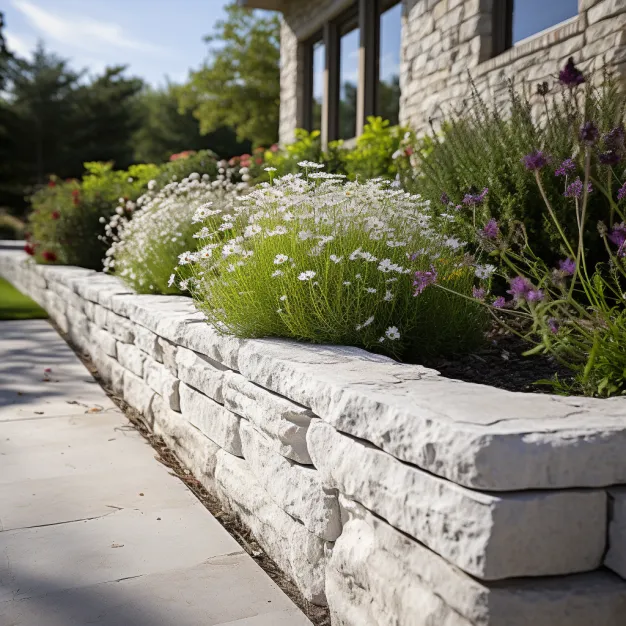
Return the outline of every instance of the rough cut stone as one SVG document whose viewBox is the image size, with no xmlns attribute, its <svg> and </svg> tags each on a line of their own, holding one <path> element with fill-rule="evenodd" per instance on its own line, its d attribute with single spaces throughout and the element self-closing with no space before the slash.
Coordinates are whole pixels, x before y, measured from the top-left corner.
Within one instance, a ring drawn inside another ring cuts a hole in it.
<svg viewBox="0 0 626 626">
<path fill-rule="evenodd" d="M 432 475 L 400 461 L 370 444 L 338 433 L 331 425 L 315 419 L 309 429 L 307 437 L 312 460 L 326 484 L 366 507 L 462 569 L 481 579 L 494 580 L 525 576 L 537 576 L 573 573 L 594 570 L 601 564 L 605 543 L 606 513 L 606 493 L 600 490 L 541 491 L 503 494 L 473 491 Z"/>
<path fill-rule="evenodd" d="M 116 349 L 118 362 L 126 369 L 129 370 L 142 379 L 144 373 L 143 371 L 144 363 L 147 357 L 141 350 L 132 344 L 117 342 Z"/>
<path fill-rule="evenodd" d="M 284 456 L 300 463 L 310 464 L 311 460 L 307 449 L 306 438 L 306 432 L 313 416 L 310 410 L 275 394 L 252 383 L 239 374 L 232 372 L 227 372 L 224 377 L 223 397 L 225 406 L 232 411 L 251 421 L 258 429 L 269 437 L 274 450 Z"/>
<path fill-rule="evenodd" d="M 113 392 L 119 395 L 123 396 L 123 386 L 125 369 L 113 358 L 109 356 L 98 346 L 96 342 L 93 342 L 88 351 L 91 358 L 99 373 L 102 377 L 109 385 Z"/>
<path fill-rule="evenodd" d="M 134 324 L 133 327 L 135 345 L 157 362 L 162 363 L 163 359 L 161 347 L 159 344 L 157 335 L 151 331 L 138 324 Z"/>
<path fill-rule="evenodd" d="M 220 403 L 224 402 L 222 391 L 225 371 L 229 371 L 227 367 L 203 355 L 197 353 L 192 350 L 179 346 L 176 352 L 176 361 L 179 379 Z"/>
<path fill-rule="evenodd" d="M 207 489 L 212 493 L 215 493 L 215 471 L 217 460 L 217 453 L 221 448 L 207 437 L 178 413 L 169 409 L 162 398 L 156 395 L 153 399 L 149 418 L 147 422 L 155 434 L 161 436 L 168 447 L 173 451 L 184 466 L 189 469 L 195 478 Z"/>
<path fill-rule="evenodd" d="M 105 308 L 97 304 L 94 304 L 94 321 L 97 326 L 102 329 L 108 329 L 108 310 Z"/>
<path fill-rule="evenodd" d="M 180 412 L 180 404 L 179 389 L 180 381 L 171 374 L 164 365 L 155 361 L 148 356 L 144 363 L 144 377 L 148 385 L 163 398 L 170 409 Z"/>
<path fill-rule="evenodd" d="M 174 376 L 178 377 L 178 371 L 176 359 L 177 349 L 176 345 L 168 340 L 158 336 L 158 345 L 162 361 L 165 366 Z"/>
<path fill-rule="evenodd" d="M 492 586 L 472 578 L 417 542 L 413 541 L 356 503 L 340 498 L 346 515 L 343 533 L 335 544 L 326 572 L 326 589 L 334 625 L 355 626 L 395 626 L 400 624 L 414 626 L 581 626 L 621 626 L 626 609 L 626 585 L 617 577 L 607 572 L 596 572 L 569 576 L 502 581 Z"/>
<path fill-rule="evenodd" d="M 611 517 L 610 515 L 608 542 L 608 549 L 604 563 L 609 568 L 626 580 L 626 487 L 616 487 L 609 490 Z"/>
<path fill-rule="evenodd" d="M 114 358 L 117 356 L 116 340 L 110 333 L 94 324 L 91 324 L 91 335 L 94 341 L 98 346 L 101 349 L 108 355 Z"/>
<path fill-rule="evenodd" d="M 127 370 L 124 374 L 123 385 L 123 396 L 125 401 L 131 406 L 145 416 L 149 416 L 151 404 L 156 393 L 145 383 L 145 381 Z"/>
<path fill-rule="evenodd" d="M 415 365 L 406 365 L 355 348 L 307 345 L 281 340 L 248 341 L 240 353 L 241 372 L 247 379 L 305 406 L 338 430 L 368 441 L 396 457 L 457 483 L 475 489 L 493 491 L 510 491 L 580 487 L 599 487 L 626 482 L 626 447 L 625 398 L 615 398 L 607 400 L 511 392 L 482 385 L 446 379 L 435 372 Z"/>
<path fill-rule="evenodd" d="M 276 453 L 269 440 L 250 423 L 244 420 L 241 424 L 241 431 L 243 455 L 255 477 L 276 504 L 293 517 L 304 524 L 309 531 L 326 540 L 333 541 L 341 534 L 341 522 L 336 490 L 324 488 L 318 472 L 314 468 L 300 465 Z"/>
<path fill-rule="evenodd" d="M 225 506 L 235 511 L 250 529 L 269 556 L 293 579 L 304 596 L 314 604 L 325 605 L 324 580 L 325 548 L 331 545 L 308 531 L 303 525 L 289 516 L 268 497 L 249 468 L 246 461 L 221 450 L 217 454 L 217 465 L 215 475 L 218 495 Z"/>
<path fill-rule="evenodd" d="M 127 319 L 116 314 L 108 309 L 107 314 L 107 328 L 109 331 L 118 341 L 131 344 L 134 342 L 134 325 Z"/>
<path fill-rule="evenodd" d="M 180 384 L 180 405 L 183 416 L 213 441 L 233 455 L 242 456 L 240 432 L 240 418 L 207 396 L 183 383 Z"/>
</svg>

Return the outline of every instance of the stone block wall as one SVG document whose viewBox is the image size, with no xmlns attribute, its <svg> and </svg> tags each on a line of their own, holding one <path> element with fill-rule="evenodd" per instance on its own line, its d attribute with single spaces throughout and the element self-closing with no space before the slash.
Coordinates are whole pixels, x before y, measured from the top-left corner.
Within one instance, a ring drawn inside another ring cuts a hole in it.
<svg viewBox="0 0 626 626">
<path fill-rule="evenodd" d="M 347 347 L 306 345 L 284 340 L 242 340 L 215 332 L 185 297 L 136 295 L 117 279 L 80 268 L 35 266 L 20 252 L 0 252 L 0 274 L 44 306 L 74 344 L 90 356 L 101 374 L 166 442 L 199 481 L 247 524 L 263 547 L 313 604 L 328 604 L 335 626 L 624 626 L 626 606 L 626 399 L 597 400 L 514 393 L 443 378 L 433 371 Z"/>
</svg>

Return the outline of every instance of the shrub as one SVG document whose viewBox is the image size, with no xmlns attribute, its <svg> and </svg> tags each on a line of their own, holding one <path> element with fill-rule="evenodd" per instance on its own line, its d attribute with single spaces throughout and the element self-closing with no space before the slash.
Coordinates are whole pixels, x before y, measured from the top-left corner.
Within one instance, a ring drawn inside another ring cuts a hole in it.
<svg viewBox="0 0 626 626">
<path fill-rule="evenodd" d="M 228 170 L 211 182 L 207 174 L 194 173 L 178 182 L 171 182 L 157 193 L 155 180 L 149 183 L 148 192 L 137 200 L 137 210 L 129 218 L 121 206 L 106 227 L 107 236 L 114 242 L 106 253 L 104 264 L 105 271 L 114 272 L 139 293 L 152 293 L 171 294 L 181 292 L 170 277 L 180 255 L 197 244 L 194 236 L 198 229 L 193 218 L 198 209 L 200 216 L 207 217 L 232 202 L 234 197 L 248 186 L 244 183 L 235 184 L 231 181 L 232 171 Z"/>
<path fill-rule="evenodd" d="M 192 277 L 188 284 L 197 304 L 215 327 L 242 337 L 283 336 L 314 342 L 361 346 L 393 355 L 416 359 L 429 354 L 468 350 L 481 340 L 485 315 L 475 302 L 447 292 L 423 289 L 435 277 L 467 296 L 474 285 L 474 268 L 465 265 L 459 241 L 438 236 L 430 228 L 423 201 L 381 180 L 343 183 L 338 175 L 316 172 L 303 179 L 300 175 L 288 175 L 270 183 L 261 184 L 223 215 L 220 227 L 204 233 L 202 249 L 183 258 L 190 263 Z M 320 165 L 303 162 L 307 170 Z"/>
<path fill-rule="evenodd" d="M 522 157 L 537 149 L 549 154 L 555 165 L 571 157 L 580 172 L 584 167 L 584 152 L 579 149 L 578 130 L 588 120 L 594 119 L 602 130 L 617 127 L 624 122 L 624 98 L 615 79 L 605 74 L 601 87 L 595 87 L 589 82 L 579 87 L 584 78 L 572 64 L 568 64 L 569 72 L 578 72 L 579 81 L 568 80 L 568 74 L 561 72 L 562 83 L 549 92 L 547 83 L 540 85 L 536 97 L 544 112 L 543 121 L 534 116 L 528 91 L 520 93 L 510 85 L 508 102 L 503 107 L 495 103 L 487 104 L 474 90 L 470 105 L 447 122 L 443 136 L 429 138 L 426 152 L 418 149 L 419 171 L 414 183 L 424 196 L 431 201 L 435 214 L 454 215 L 457 237 L 471 238 L 478 225 L 486 223 L 492 217 L 500 222 L 521 221 L 531 239 L 535 253 L 549 263 L 553 262 L 564 252 L 560 236 L 553 222 L 547 216 L 543 199 L 532 176 L 523 165 Z M 569 206 L 560 201 L 563 192 L 559 179 L 544 180 L 544 189 L 566 234 L 575 237 L 577 232 L 576 216 Z M 594 162 L 590 174 L 595 186 L 605 188 L 609 195 L 616 192 L 616 182 L 604 171 L 599 162 Z M 587 210 L 591 219 L 599 219 L 612 209 L 605 194 L 595 194 L 589 201 Z M 590 260 L 599 260 L 603 253 L 603 243 L 597 233 L 586 233 Z M 487 201 L 479 207 L 470 200 L 485 188 L 489 190 Z"/>
<path fill-rule="evenodd" d="M 157 188 L 161 188 L 167 184 L 174 181 L 180 181 L 185 178 L 189 177 L 192 173 L 206 174 L 213 178 L 216 176 L 218 167 L 217 164 L 217 155 L 210 150 L 195 151 L 191 150 L 171 155 L 170 160 L 166 163 L 160 166 L 159 174 L 154 176 Z"/>
</svg>

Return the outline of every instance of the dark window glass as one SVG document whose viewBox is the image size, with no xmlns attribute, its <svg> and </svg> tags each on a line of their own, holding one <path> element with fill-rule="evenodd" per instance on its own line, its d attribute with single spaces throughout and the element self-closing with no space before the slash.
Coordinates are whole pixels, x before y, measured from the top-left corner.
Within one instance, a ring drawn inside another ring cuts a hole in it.
<svg viewBox="0 0 626 626">
<path fill-rule="evenodd" d="M 399 120 L 400 87 L 399 80 L 400 55 L 402 4 L 397 4 L 382 13 L 380 17 L 379 75 L 379 80 L 377 94 L 377 114 L 388 120 L 393 124 L 398 124 Z"/>
<path fill-rule="evenodd" d="M 513 4 L 512 33 L 513 44 L 562 22 L 578 14 L 578 0 L 515 0 Z"/>
<path fill-rule="evenodd" d="M 323 40 L 313 44 L 312 57 L 312 82 L 313 80 L 312 89 L 311 120 L 311 130 L 321 130 L 322 110 L 322 106 L 324 86 L 325 46 Z"/>
<path fill-rule="evenodd" d="M 340 38 L 340 64 L 339 77 L 340 91 L 339 114 L 339 138 L 348 139 L 356 136 L 356 116 L 357 88 L 359 76 L 360 32 L 358 26 L 349 30 L 347 25 Z"/>
</svg>

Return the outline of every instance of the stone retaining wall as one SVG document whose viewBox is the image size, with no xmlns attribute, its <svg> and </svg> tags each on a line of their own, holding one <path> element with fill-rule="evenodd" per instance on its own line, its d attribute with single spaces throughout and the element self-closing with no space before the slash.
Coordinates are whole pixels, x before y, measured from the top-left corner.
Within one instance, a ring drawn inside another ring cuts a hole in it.
<svg viewBox="0 0 626 626">
<path fill-rule="evenodd" d="M 283 340 L 242 340 L 215 332 L 185 297 L 136 295 L 117 279 L 80 268 L 33 265 L 21 252 L 0 251 L 0 274 L 41 304 L 73 343 L 90 355 L 103 377 L 138 411 L 203 485 L 249 526 L 263 547 L 312 603 L 329 605 L 334 625 L 357 626 L 623 626 L 626 619 L 626 487 L 626 442 L 626 399 L 596 400 L 513 393 L 443 378 L 430 369 L 398 363 L 354 348 L 305 345 Z"/>
</svg>

